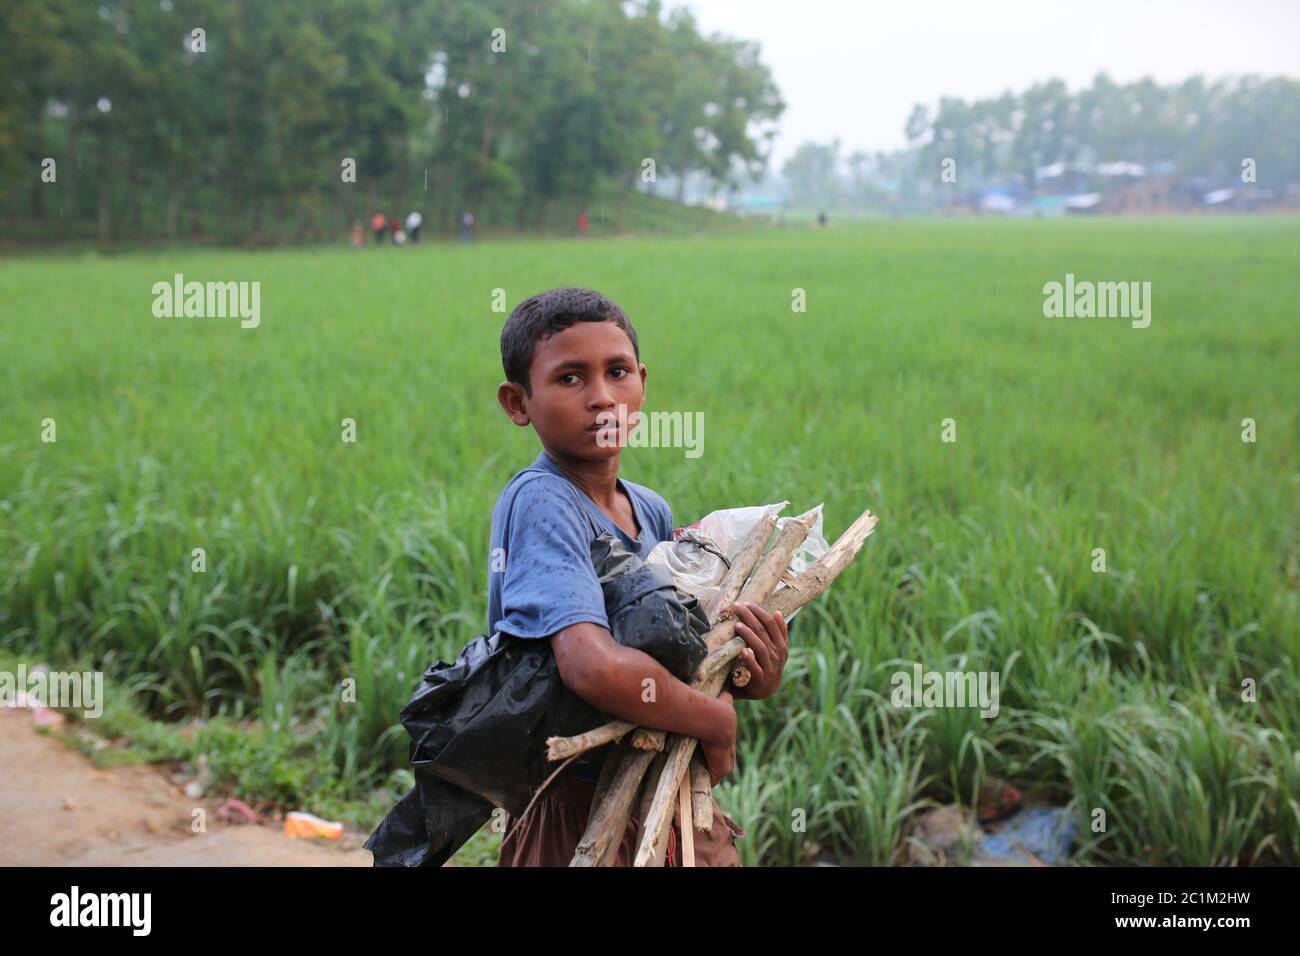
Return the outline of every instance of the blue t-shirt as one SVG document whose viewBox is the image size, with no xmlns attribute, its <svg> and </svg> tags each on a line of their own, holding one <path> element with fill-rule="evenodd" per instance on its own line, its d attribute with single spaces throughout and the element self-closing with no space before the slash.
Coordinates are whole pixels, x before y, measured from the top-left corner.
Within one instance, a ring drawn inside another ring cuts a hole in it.
<svg viewBox="0 0 1300 956">
<path fill-rule="evenodd" d="M 617 485 L 629 496 L 640 533 L 635 539 L 611 520 L 581 488 L 571 482 L 543 450 L 534 463 L 511 478 L 501 493 L 492 513 L 488 583 L 488 633 L 500 631 L 522 638 L 546 638 L 575 623 L 590 622 L 609 628 L 603 595 L 590 554 L 590 545 L 603 530 L 614 534 L 642 559 L 658 542 L 671 540 L 673 525 L 671 510 L 663 498 L 651 489 L 620 478 Z"/>
</svg>

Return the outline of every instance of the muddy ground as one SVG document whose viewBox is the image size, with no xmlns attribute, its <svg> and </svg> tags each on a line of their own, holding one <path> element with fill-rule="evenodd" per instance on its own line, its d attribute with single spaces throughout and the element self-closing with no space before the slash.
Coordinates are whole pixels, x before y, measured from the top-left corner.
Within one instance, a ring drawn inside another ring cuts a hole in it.
<svg viewBox="0 0 1300 956">
<path fill-rule="evenodd" d="M 360 846 L 366 835 L 348 832 L 337 842 L 285 837 L 280 820 L 259 824 L 228 823 L 218 818 L 219 801 L 192 800 L 159 769 L 148 765 L 100 768 L 61 740 L 37 728 L 28 710 L 0 708 L 0 865 L 39 866 L 370 866 L 371 854 Z M 191 832 L 194 809 L 206 810 L 206 832 Z"/>
</svg>

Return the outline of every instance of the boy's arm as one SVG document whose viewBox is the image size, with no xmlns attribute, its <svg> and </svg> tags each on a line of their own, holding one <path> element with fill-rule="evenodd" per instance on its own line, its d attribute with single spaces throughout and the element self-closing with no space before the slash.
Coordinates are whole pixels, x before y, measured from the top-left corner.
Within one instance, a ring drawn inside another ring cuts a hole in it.
<svg viewBox="0 0 1300 956">
<path fill-rule="evenodd" d="M 708 742 L 734 740 L 736 718 L 734 709 L 728 701 L 708 696 L 678 680 L 653 658 L 644 652 L 617 644 L 607 629 L 597 624 L 582 622 L 565 628 L 550 637 L 561 679 L 577 696 L 610 715 L 637 724 L 693 737 Z"/>
</svg>

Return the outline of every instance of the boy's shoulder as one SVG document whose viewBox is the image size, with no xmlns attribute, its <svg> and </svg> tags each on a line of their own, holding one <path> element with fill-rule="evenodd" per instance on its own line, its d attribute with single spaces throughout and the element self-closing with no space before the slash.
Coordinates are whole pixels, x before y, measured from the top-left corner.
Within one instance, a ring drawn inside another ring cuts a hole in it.
<svg viewBox="0 0 1300 956">
<path fill-rule="evenodd" d="M 545 501 L 551 505 L 580 507 L 580 503 L 574 496 L 575 489 L 567 479 L 547 469 L 537 460 L 514 474 L 506 483 L 499 494 L 493 514 L 503 512 L 502 518 L 512 510 L 516 500 L 522 497 L 528 502 Z"/>
</svg>

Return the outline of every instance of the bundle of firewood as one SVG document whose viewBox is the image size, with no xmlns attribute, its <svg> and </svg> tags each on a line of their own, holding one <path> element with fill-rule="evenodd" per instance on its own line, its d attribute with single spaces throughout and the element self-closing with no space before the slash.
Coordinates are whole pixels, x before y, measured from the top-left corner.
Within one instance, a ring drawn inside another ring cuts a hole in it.
<svg viewBox="0 0 1300 956">
<path fill-rule="evenodd" d="M 600 774 L 586 831 L 579 843 L 570 866 L 611 866 L 636 803 L 640 839 L 634 865 L 663 866 L 674 808 L 681 823 L 683 866 L 694 866 L 693 830 L 711 830 L 713 806 L 710 777 L 694 738 L 636 726 L 626 721 L 613 721 L 595 730 L 572 737 L 548 739 L 548 760 L 566 760 L 594 748 L 619 741 L 631 733 L 630 744 L 611 747 Z M 745 539 L 724 576 L 717 595 L 704 609 L 712 626 L 705 638 L 709 653 L 697 671 L 692 687 L 716 698 L 729 678 L 739 688 L 749 680 L 748 668 L 737 659 L 746 642 L 735 634 L 735 602 L 749 602 L 787 618 L 829 587 L 854 558 L 878 521 L 869 511 L 863 513 L 815 563 L 799 574 L 789 574 L 790 560 L 806 538 L 816 517 L 812 515 L 786 521 L 772 547 L 764 551 L 778 518 L 774 512 L 764 516 Z"/>
</svg>

